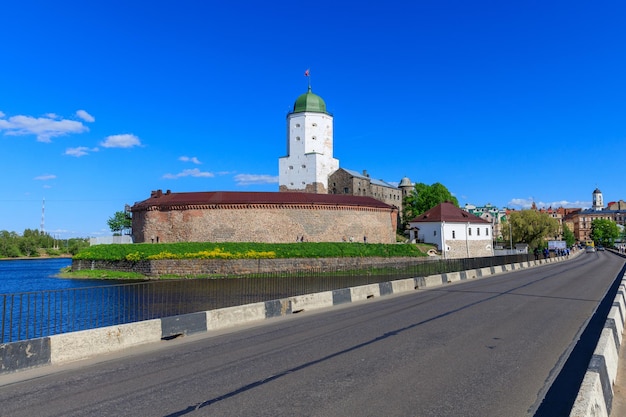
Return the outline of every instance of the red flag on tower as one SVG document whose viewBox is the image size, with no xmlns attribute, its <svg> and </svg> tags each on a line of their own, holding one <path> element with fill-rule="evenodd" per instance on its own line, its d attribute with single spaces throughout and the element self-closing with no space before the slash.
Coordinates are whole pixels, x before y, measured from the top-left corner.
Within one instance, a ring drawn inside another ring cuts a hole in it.
<svg viewBox="0 0 626 417">
<path fill-rule="evenodd" d="M 304 74 L 307 78 L 308 77 L 310 76 L 310 71 L 311 70 L 307 69 Z"/>
</svg>

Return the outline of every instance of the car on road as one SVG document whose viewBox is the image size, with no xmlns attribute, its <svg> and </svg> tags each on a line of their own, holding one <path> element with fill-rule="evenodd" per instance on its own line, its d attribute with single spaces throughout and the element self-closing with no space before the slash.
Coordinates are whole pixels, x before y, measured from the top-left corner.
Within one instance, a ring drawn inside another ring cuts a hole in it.
<svg viewBox="0 0 626 417">
<path fill-rule="evenodd" d="M 598 246 L 597 249 L 597 251 L 605 251 L 605 248 L 602 246 Z"/>
<path fill-rule="evenodd" d="M 595 252 L 595 248 L 591 246 L 587 246 L 585 250 L 586 253 L 593 253 Z"/>
</svg>

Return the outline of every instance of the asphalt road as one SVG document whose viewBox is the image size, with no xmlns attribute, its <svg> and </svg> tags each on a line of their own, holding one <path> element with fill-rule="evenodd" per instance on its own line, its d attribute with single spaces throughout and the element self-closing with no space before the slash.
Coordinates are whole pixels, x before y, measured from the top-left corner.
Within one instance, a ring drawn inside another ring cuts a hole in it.
<svg viewBox="0 0 626 417">
<path fill-rule="evenodd" d="M 0 377 L 0 416 L 384 416 L 532 416 L 592 313 L 624 264 L 624 260 L 608 252 L 581 255 L 574 260 L 413 293 L 356 303 L 313 313 L 306 312 L 219 334 L 190 336 L 136 349 L 131 353 Z"/>
</svg>

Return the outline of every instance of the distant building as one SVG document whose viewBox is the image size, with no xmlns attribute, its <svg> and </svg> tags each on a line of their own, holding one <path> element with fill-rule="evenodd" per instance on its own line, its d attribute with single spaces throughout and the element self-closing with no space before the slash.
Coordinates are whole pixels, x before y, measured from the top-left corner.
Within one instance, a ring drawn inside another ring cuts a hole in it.
<svg viewBox="0 0 626 417">
<path fill-rule="evenodd" d="M 483 206 L 475 206 L 467 203 L 463 209 L 469 213 L 481 218 L 492 224 L 493 231 L 493 235 L 495 238 L 502 237 L 502 223 L 506 221 L 507 217 L 507 209 L 501 209 L 488 203 Z"/>
<path fill-rule="evenodd" d="M 605 219 L 613 221 L 621 227 L 624 227 L 626 220 L 626 204 L 622 199 L 618 202 L 610 202 L 607 208 L 603 207 L 603 194 L 597 187 L 592 194 L 592 205 L 591 209 L 579 209 L 565 215 L 563 222 L 571 228 L 577 241 L 582 242 L 591 240 L 591 232 L 592 222 L 597 219 Z"/>
<path fill-rule="evenodd" d="M 493 256 L 493 230 L 490 222 L 467 212 L 455 206 L 449 202 L 444 202 L 413 219 L 409 221 L 410 233 L 410 239 L 421 242 L 435 244 L 445 258 L 463 258 Z"/>
</svg>

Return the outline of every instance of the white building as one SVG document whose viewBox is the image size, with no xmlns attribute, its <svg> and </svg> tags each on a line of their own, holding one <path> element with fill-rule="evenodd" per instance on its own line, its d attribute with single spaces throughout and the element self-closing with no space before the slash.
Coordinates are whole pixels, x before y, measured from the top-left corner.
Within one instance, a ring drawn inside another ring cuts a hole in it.
<svg viewBox="0 0 626 417">
<path fill-rule="evenodd" d="M 333 157 L 333 116 L 327 112 L 324 100 L 317 95 L 312 93 L 309 85 L 308 92 L 299 96 L 294 104 L 293 112 L 289 113 L 287 117 L 287 155 L 279 158 L 279 191 L 296 191 L 314 193 L 328 193 L 328 176 L 339 168 L 339 161 Z"/>
<path fill-rule="evenodd" d="M 444 202 L 422 214 L 409 222 L 410 232 L 410 240 L 422 242 L 436 245 L 444 258 L 463 258 L 493 256 L 493 232 L 491 223 L 467 212 L 455 206 L 449 202 Z"/>
</svg>

